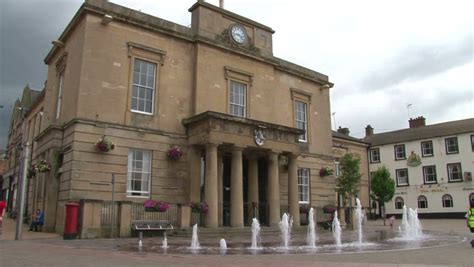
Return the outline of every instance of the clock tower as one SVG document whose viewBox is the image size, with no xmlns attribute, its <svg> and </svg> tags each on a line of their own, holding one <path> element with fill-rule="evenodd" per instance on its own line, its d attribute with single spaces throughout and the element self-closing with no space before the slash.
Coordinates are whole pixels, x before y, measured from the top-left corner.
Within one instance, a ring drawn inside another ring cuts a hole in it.
<svg viewBox="0 0 474 267">
<path fill-rule="evenodd" d="M 209 41 L 223 46 L 230 47 L 241 50 L 243 52 L 249 52 L 254 54 L 258 54 L 262 56 L 272 56 L 272 34 L 275 32 L 269 27 L 229 11 L 219 7 L 215 6 L 203 1 L 197 1 L 189 10 L 192 14 L 192 31 L 198 40 Z"/>
</svg>

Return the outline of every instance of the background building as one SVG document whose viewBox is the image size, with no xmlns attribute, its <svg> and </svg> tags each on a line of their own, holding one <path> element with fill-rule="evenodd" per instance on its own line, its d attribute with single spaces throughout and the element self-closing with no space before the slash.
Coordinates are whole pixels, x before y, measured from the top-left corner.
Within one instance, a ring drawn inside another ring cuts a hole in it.
<svg viewBox="0 0 474 267">
<path fill-rule="evenodd" d="M 30 164 L 32 164 L 32 160 L 37 156 L 33 153 L 36 148 L 36 143 L 34 143 L 34 137 L 38 135 L 41 129 L 42 117 L 42 105 L 44 98 L 44 91 L 39 91 L 33 90 L 27 85 L 23 90 L 21 98 L 16 101 L 13 108 L 12 116 L 10 122 L 8 141 L 6 149 L 6 156 L 5 171 L 3 175 L 2 191 L 3 197 L 6 201 L 7 205 L 7 211 L 15 217 L 17 208 L 17 199 L 19 180 L 22 174 L 22 170 L 25 146 L 28 141 L 30 145 L 30 152 L 28 156 Z M 28 206 L 25 212 L 28 212 Z"/>
<path fill-rule="evenodd" d="M 103 227 L 114 222 L 121 235 L 130 234 L 130 220 L 143 218 L 143 200 L 150 199 L 171 202 L 173 207 L 165 213 L 159 215 L 184 228 L 197 220 L 187 205 L 191 202 L 208 202 L 209 209 L 200 222 L 209 227 L 248 225 L 252 217 L 258 217 L 263 225 L 277 225 L 282 212 L 289 212 L 299 225 L 299 205 L 306 204 L 319 208 L 336 202 L 334 179 L 325 179 L 318 175 L 320 168 L 335 166 L 330 125 L 329 89 L 333 86 L 327 76 L 272 56 L 272 28 L 199 0 L 189 10 L 192 14 L 192 26 L 186 27 L 105 1 L 87 0 L 78 11 L 45 58 L 48 74 L 41 110 L 40 134 L 33 132 L 30 138 L 34 137 L 33 162 L 44 160 L 52 164 L 51 172 L 38 173 L 29 180 L 29 208 L 42 207 L 45 212 L 45 230 L 63 232 L 65 204 L 71 201 L 81 201 L 82 238 L 100 235 Z M 98 140 L 113 141 L 113 149 L 99 149 Z M 176 158 L 169 155 L 178 148 L 182 151 Z M 114 208 L 109 204 L 113 196 L 118 205 Z"/>
<path fill-rule="evenodd" d="M 396 182 L 396 188 L 395 195 L 392 201 L 386 203 L 386 210 L 387 216 L 395 215 L 401 216 L 404 204 L 410 208 L 418 208 L 419 218 L 462 218 L 469 206 L 469 199 L 474 199 L 474 184 L 472 179 L 474 152 L 474 119 L 469 119 L 429 125 L 425 125 L 425 118 L 419 117 L 409 121 L 410 128 L 401 130 L 377 134 L 373 134 L 373 127 L 367 125 L 365 141 L 370 143 L 369 156 L 369 166 L 370 172 L 376 171 L 380 166 L 384 165 L 390 170 L 391 176 Z"/>
</svg>

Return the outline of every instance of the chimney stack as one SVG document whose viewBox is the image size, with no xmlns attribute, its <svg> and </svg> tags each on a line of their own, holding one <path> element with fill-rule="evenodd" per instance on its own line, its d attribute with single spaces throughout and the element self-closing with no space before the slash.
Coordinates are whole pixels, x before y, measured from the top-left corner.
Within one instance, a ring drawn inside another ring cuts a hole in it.
<svg viewBox="0 0 474 267">
<path fill-rule="evenodd" d="M 224 9 L 224 0 L 219 0 L 219 7 L 223 9 Z"/>
<path fill-rule="evenodd" d="M 365 129 L 365 137 L 367 137 L 373 135 L 373 131 L 374 129 L 370 126 L 372 125 L 367 125 Z"/>
<path fill-rule="evenodd" d="M 422 116 L 418 116 L 420 117 L 414 118 L 415 119 L 410 118 L 409 123 L 409 128 L 413 128 L 422 127 L 426 125 L 425 122 L 425 118 Z"/>
</svg>

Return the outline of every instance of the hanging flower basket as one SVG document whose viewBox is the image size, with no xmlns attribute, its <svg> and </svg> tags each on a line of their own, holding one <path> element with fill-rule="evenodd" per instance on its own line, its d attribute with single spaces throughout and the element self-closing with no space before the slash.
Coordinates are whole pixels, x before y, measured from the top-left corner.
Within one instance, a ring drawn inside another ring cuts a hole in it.
<svg viewBox="0 0 474 267">
<path fill-rule="evenodd" d="M 170 205 L 169 203 L 161 201 L 147 200 L 144 203 L 144 207 L 146 212 L 165 212 L 169 209 Z"/>
<path fill-rule="evenodd" d="M 51 169 L 51 165 L 47 162 L 44 160 L 42 160 L 37 163 L 38 164 L 33 164 L 32 167 L 33 171 L 34 169 L 34 174 L 39 173 L 45 173 L 50 171 Z"/>
<path fill-rule="evenodd" d="M 114 149 L 115 145 L 113 141 L 109 138 L 108 138 L 104 135 L 103 137 L 98 140 L 95 144 L 96 149 L 100 151 L 101 152 L 107 152 Z"/>
<path fill-rule="evenodd" d="M 331 214 L 335 212 L 336 211 L 336 207 L 331 205 L 327 205 L 323 207 L 323 212 L 327 214 Z"/>
<path fill-rule="evenodd" d="M 181 158 L 182 154 L 181 148 L 177 146 L 171 146 L 168 151 L 167 154 L 169 158 L 169 159 L 174 160 L 179 160 Z"/>
<path fill-rule="evenodd" d="M 189 206 L 191 207 L 191 211 L 194 213 L 202 213 L 206 214 L 208 212 L 209 208 L 208 204 L 205 202 L 191 202 L 191 204 Z"/>
<path fill-rule="evenodd" d="M 333 174 L 333 170 L 332 170 L 328 168 L 325 167 L 321 168 L 319 172 L 319 176 L 322 177 L 328 176 Z"/>
</svg>

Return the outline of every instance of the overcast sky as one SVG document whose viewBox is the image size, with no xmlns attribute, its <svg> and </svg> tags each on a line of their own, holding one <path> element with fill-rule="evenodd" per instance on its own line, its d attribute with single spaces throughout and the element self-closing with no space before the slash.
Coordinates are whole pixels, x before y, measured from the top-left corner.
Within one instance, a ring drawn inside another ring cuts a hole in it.
<svg viewBox="0 0 474 267">
<path fill-rule="evenodd" d="M 273 35 L 274 55 L 289 61 L 328 75 L 335 86 L 331 90 L 331 102 L 333 129 L 336 125 L 350 128 L 352 136 L 363 137 L 365 125 L 371 124 L 376 133 L 407 128 L 409 117 L 424 116 L 429 124 L 474 117 L 474 70 L 473 55 L 474 1 L 367 1 L 241 0 L 225 0 L 225 8 L 233 12 L 271 27 L 277 32 Z M 50 49 L 52 40 L 57 39 L 83 1 L 77 0 L 0 0 L 1 57 L 0 112 L 0 149 L 5 147 L 12 106 L 26 84 L 36 89 L 42 89 L 46 77 L 46 67 L 42 61 Z M 189 27 L 191 17 L 187 9 L 196 1 L 192 0 L 114 0 L 115 3 L 184 25 Z M 208 0 L 212 4 L 218 5 L 219 0 Z"/>
</svg>

